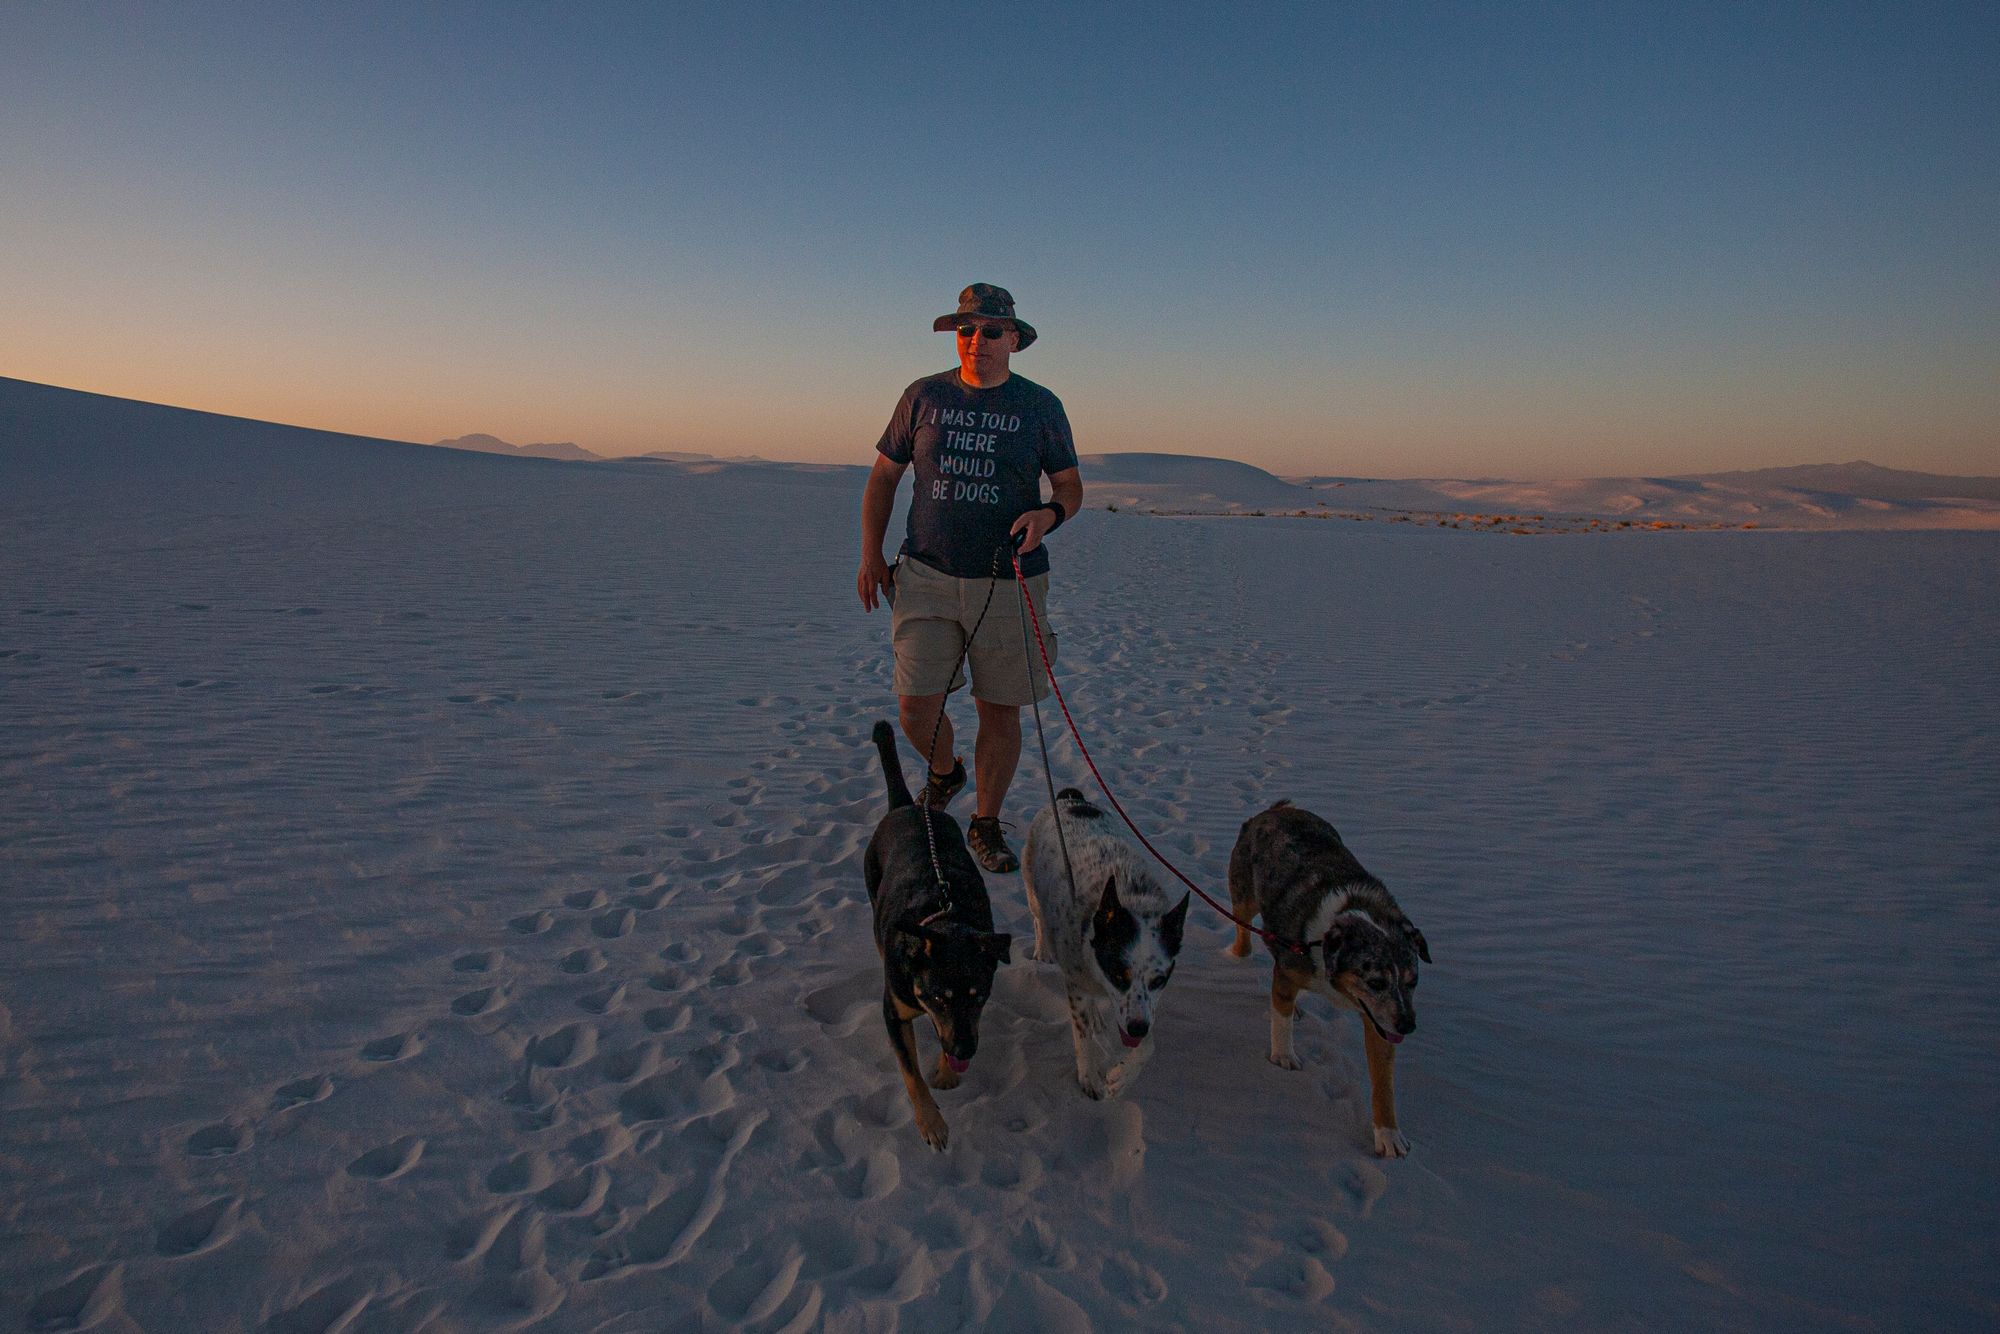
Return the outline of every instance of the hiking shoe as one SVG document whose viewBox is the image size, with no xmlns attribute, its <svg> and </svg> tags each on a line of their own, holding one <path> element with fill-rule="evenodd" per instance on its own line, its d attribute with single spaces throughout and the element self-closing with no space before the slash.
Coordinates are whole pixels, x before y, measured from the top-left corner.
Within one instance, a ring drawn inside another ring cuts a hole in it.
<svg viewBox="0 0 2000 1334">
<path fill-rule="evenodd" d="M 1007 843 L 999 819 L 995 817 L 974 817 L 968 825 L 967 838 L 971 851 L 984 869 L 994 873 L 1012 873 L 1019 869 L 1018 859 Z"/>
<path fill-rule="evenodd" d="M 943 809 L 967 784 L 967 773 L 962 760 L 955 760 L 952 770 L 946 776 L 931 772 L 915 799 L 917 805 Z"/>
</svg>

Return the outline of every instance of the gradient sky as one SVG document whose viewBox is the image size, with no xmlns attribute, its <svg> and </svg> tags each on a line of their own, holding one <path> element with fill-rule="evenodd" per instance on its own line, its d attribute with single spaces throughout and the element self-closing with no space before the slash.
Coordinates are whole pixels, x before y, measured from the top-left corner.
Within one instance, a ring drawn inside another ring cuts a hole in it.
<svg viewBox="0 0 2000 1334">
<path fill-rule="evenodd" d="M 408 440 L 486 431 L 515 442 L 571 440 L 605 454 L 674 449 L 864 463 L 904 384 L 952 364 L 951 339 L 928 330 L 968 280 L 1007 285 L 1043 338 L 1014 365 L 1064 397 L 1084 452 L 1139 450 L 1231 456 L 1285 473 L 1538 477 L 1677 472 L 1854 459 L 1941 472 L 2000 473 L 2000 6 L 1977 4 L 1188 5 L 16 4 L 0 27 L 0 374 L 130 397 Z"/>
</svg>

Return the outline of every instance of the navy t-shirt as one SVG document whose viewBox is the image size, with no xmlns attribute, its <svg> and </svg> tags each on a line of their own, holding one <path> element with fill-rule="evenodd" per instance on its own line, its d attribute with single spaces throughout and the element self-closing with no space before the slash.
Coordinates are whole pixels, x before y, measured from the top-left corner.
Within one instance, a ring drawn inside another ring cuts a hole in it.
<svg viewBox="0 0 2000 1334">
<path fill-rule="evenodd" d="M 995 549 L 1007 544 L 1010 527 L 1021 514 L 1042 503 L 1040 477 L 1078 467 L 1069 421 L 1057 396 L 1016 373 L 997 387 L 982 389 L 965 384 L 956 368 L 917 380 L 906 389 L 877 449 L 894 463 L 915 464 L 915 487 L 902 554 L 960 578 L 983 578 L 994 574 Z M 1046 572 L 1050 564 L 1043 546 L 1020 559 L 1024 576 Z M 1012 567 L 1003 556 L 999 569 L 1009 575 Z"/>
</svg>

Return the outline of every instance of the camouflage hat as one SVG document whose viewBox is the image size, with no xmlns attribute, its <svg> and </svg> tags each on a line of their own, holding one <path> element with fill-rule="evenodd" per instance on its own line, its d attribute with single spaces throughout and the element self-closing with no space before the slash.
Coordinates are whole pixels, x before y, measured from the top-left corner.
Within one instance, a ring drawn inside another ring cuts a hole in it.
<svg viewBox="0 0 2000 1334">
<path fill-rule="evenodd" d="M 1032 326 L 1015 315 L 1014 299 L 1006 289 L 988 283 L 974 283 L 960 292 L 958 309 L 955 313 L 938 317 L 934 322 L 934 331 L 949 331 L 972 318 L 1007 322 L 1013 325 L 1020 335 L 1016 351 L 1024 350 L 1035 341 L 1037 334 Z"/>
</svg>

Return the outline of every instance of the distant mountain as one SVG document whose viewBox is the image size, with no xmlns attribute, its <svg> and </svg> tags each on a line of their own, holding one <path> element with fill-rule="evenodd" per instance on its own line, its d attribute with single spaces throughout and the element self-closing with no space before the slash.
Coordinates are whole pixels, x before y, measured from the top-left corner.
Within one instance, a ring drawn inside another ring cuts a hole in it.
<svg viewBox="0 0 2000 1334">
<path fill-rule="evenodd" d="M 770 464 L 774 462 L 758 455 L 715 456 L 711 454 L 696 452 L 661 450 L 639 455 L 620 456 L 620 458 L 696 464 L 719 463 L 746 464 Z"/>
<path fill-rule="evenodd" d="M 1429 519 L 1501 515 L 1608 522 L 1624 526 L 1655 525 L 1830 530 L 1861 529 L 2000 529 L 2000 479 L 1938 476 L 1851 463 L 1668 477 L 1608 477 L 1528 482 L 1505 480 L 1292 478 L 1334 509 L 1408 514 Z"/>
<path fill-rule="evenodd" d="M 1738 488 L 1788 488 L 1886 500 L 1915 500 L 1957 498 L 2000 500 L 2000 478 L 1940 475 L 1886 468 L 1862 460 L 1843 464 L 1808 465 L 1691 475 L 1684 479 Z"/>
<path fill-rule="evenodd" d="M 1113 453 L 1082 457 L 1087 507 L 1182 515 L 1293 515 L 1518 532 L 1691 527 L 1784 530 L 2000 530 L 2000 478 L 1940 476 L 1858 462 L 1665 477 L 1616 477 L 1524 482 L 1501 479 L 1375 479 L 1347 476 L 1282 477 L 1231 459 L 1156 453 Z M 0 377 L 0 478 L 7 468 L 78 472 L 118 469 L 136 477 L 173 479 L 197 464 L 233 476 L 326 468 L 362 453 L 378 464 L 428 476 L 470 477 L 500 466 L 495 458 L 519 458 L 522 467 L 601 458 L 571 443 L 514 446 L 489 435 L 470 435 L 428 446 L 360 437 L 123 399 Z M 857 491 L 868 464 L 813 464 L 664 451 L 601 461 L 614 471 L 625 464 L 692 475 L 747 469 L 771 485 L 853 485 Z"/>
<path fill-rule="evenodd" d="M 488 434 L 478 433 L 435 442 L 435 446 L 520 457 L 535 457 L 569 461 L 596 461 L 604 457 L 570 442 L 541 443 L 517 446 Z"/>
<path fill-rule="evenodd" d="M 1089 505 L 1117 504 L 1135 508 L 1232 510 L 1250 508 L 1298 508 L 1314 506 L 1321 498 L 1260 468 L 1228 459 L 1141 452 L 1086 455 L 1079 457 Z"/>
</svg>

